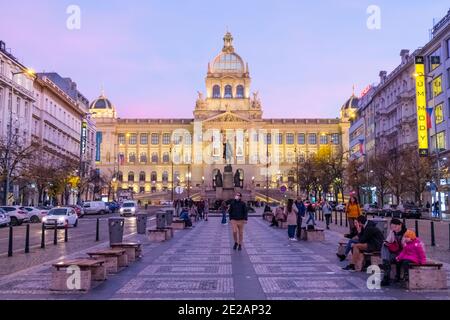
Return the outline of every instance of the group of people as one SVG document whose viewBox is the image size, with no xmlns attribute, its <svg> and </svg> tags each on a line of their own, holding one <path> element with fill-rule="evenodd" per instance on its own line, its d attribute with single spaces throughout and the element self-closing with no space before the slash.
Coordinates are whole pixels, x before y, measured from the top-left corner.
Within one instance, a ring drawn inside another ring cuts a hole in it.
<svg viewBox="0 0 450 320">
<path fill-rule="evenodd" d="M 362 215 L 357 199 L 353 197 L 350 201 L 346 208 L 347 215 L 350 225 L 350 233 L 345 236 L 349 239 L 344 254 L 337 254 L 338 258 L 343 262 L 352 251 L 351 262 L 343 270 L 362 271 L 368 265 L 364 265 L 364 253 L 380 252 L 384 274 L 381 286 L 389 286 L 391 283 L 391 266 L 394 264 L 396 268 L 395 282 L 404 281 L 408 281 L 409 267 L 412 264 L 425 264 L 427 260 L 423 244 L 413 230 L 408 230 L 401 220 L 394 218 L 390 221 L 390 230 L 385 240 L 382 232 L 373 221 L 368 220 L 366 216 Z"/>
<path fill-rule="evenodd" d="M 184 221 L 186 228 L 193 228 L 191 217 L 195 221 L 203 220 L 208 221 L 209 209 L 209 203 L 208 199 L 199 202 L 195 202 L 190 199 L 183 200 L 179 200 L 174 204 L 176 209 L 179 214 L 180 219 Z"/>
</svg>

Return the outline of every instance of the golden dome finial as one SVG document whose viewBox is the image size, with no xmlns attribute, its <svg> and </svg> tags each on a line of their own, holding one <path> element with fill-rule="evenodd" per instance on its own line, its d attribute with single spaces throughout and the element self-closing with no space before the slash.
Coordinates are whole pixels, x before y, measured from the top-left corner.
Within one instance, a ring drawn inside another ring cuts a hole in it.
<svg viewBox="0 0 450 320">
<path fill-rule="evenodd" d="M 233 53 L 234 52 L 234 48 L 232 44 L 233 40 L 234 40 L 232 34 L 228 31 L 228 27 L 227 26 L 227 31 L 223 39 L 224 41 L 224 45 L 223 52 L 229 53 Z"/>
</svg>

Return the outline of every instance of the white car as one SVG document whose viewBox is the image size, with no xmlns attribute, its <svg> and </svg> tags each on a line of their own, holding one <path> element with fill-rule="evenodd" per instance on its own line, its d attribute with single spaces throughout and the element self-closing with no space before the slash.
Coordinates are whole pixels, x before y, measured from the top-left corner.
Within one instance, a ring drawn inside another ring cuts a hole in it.
<svg viewBox="0 0 450 320">
<path fill-rule="evenodd" d="M 28 218 L 31 223 L 39 223 L 41 222 L 43 217 L 46 216 L 48 211 L 46 210 L 42 210 L 32 207 L 20 207 L 20 209 L 26 212 L 27 212 Z"/>
<path fill-rule="evenodd" d="M 110 212 L 109 208 L 104 201 L 89 201 L 89 202 L 85 202 L 82 207 L 85 215 L 94 214 L 102 214 L 100 215 L 106 214 Z"/>
<path fill-rule="evenodd" d="M 46 216 L 41 219 L 43 223 L 45 228 L 50 228 L 55 227 L 55 221 L 57 227 L 67 227 L 71 226 L 76 228 L 78 224 L 78 216 L 73 208 L 67 207 L 58 207 L 50 210 Z"/>
<path fill-rule="evenodd" d="M 345 211 L 346 205 L 343 203 L 339 203 L 341 204 L 336 205 L 335 209 L 337 210 L 335 211 Z"/>
<path fill-rule="evenodd" d="M 8 226 L 9 225 L 11 220 L 10 218 L 3 209 L 0 209 L 0 227 L 4 226 Z"/>
<path fill-rule="evenodd" d="M 26 211 L 20 209 L 20 206 L 1 206 L 0 208 L 3 209 L 10 218 L 11 222 L 11 225 L 14 226 L 20 225 L 24 222 L 28 222 L 30 220 Z"/>
<path fill-rule="evenodd" d="M 121 206 L 120 210 L 119 208 L 119 213 L 121 216 L 134 215 L 137 213 L 138 207 L 137 203 L 134 201 L 125 201 Z"/>
</svg>

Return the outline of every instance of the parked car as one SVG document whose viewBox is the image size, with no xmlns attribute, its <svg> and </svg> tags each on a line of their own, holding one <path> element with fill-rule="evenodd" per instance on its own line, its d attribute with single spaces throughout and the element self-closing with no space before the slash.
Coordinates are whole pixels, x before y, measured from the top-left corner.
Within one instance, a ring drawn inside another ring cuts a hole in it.
<svg viewBox="0 0 450 320">
<path fill-rule="evenodd" d="M 137 203 L 134 201 L 124 201 L 120 209 L 119 210 L 119 214 L 122 216 L 127 216 L 134 215 L 137 213 L 138 207 Z"/>
<path fill-rule="evenodd" d="M 21 225 L 24 222 L 28 222 L 29 218 L 27 212 L 23 210 L 21 210 L 19 206 L 1 206 L 0 208 L 3 209 L 10 218 L 11 222 L 9 223 L 13 226 Z"/>
<path fill-rule="evenodd" d="M 108 207 L 110 211 L 110 212 L 114 213 L 120 209 L 120 205 L 116 202 L 112 201 L 114 202 L 107 202 L 106 204 Z"/>
<path fill-rule="evenodd" d="M 20 209 L 26 212 L 28 216 L 29 222 L 34 223 L 39 223 L 41 222 L 43 217 L 47 215 L 48 210 L 42 210 L 32 207 L 20 207 Z"/>
<path fill-rule="evenodd" d="M 80 218 L 84 216 L 84 211 L 82 207 L 78 205 L 70 205 L 69 207 L 73 208 L 75 211 L 78 217 Z"/>
<path fill-rule="evenodd" d="M 376 205 L 372 204 L 365 204 L 363 210 L 365 214 L 374 215 L 378 215 L 380 210 Z"/>
<path fill-rule="evenodd" d="M 3 209 L 0 209 L 0 227 L 7 226 L 9 225 L 11 220 L 9 216 L 7 214 Z"/>
<path fill-rule="evenodd" d="M 78 217 L 74 209 L 70 207 L 59 207 L 51 209 L 48 213 L 47 216 L 42 219 L 45 228 L 50 228 L 55 227 L 55 220 L 57 228 L 69 226 L 77 227 L 78 223 Z"/>
<path fill-rule="evenodd" d="M 108 207 L 105 202 L 101 201 L 88 201 L 90 202 L 85 202 L 83 205 L 84 214 L 88 215 L 91 214 L 101 214 L 101 215 L 109 213 L 110 211 Z"/>
</svg>

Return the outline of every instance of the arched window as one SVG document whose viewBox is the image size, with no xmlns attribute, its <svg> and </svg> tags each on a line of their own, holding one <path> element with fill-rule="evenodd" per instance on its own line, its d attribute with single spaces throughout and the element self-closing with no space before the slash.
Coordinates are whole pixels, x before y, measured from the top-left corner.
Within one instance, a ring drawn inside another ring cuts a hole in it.
<svg viewBox="0 0 450 320">
<path fill-rule="evenodd" d="M 154 152 L 153 154 L 152 152 L 151 162 L 154 163 L 158 163 L 158 153 Z"/>
<path fill-rule="evenodd" d="M 129 153 L 129 163 L 135 163 L 136 161 L 136 154 L 134 152 L 130 152 L 132 153 Z"/>
<path fill-rule="evenodd" d="M 236 91 L 236 98 L 242 98 L 240 99 L 244 98 L 244 87 L 242 85 L 238 85 Z"/>
<path fill-rule="evenodd" d="M 219 85 L 214 85 L 213 88 L 213 98 L 217 99 L 220 98 L 221 98 L 221 90 Z"/>
<path fill-rule="evenodd" d="M 139 181 L 141 182 L 145 182 L 146 178 L 146 176 L 145 172 L 141 171 L 139 175 Z"/>
<path fill-rule="evenodd" d="M 132 171 L 128 173 L 128 182 L 134 182 L 134 171 L 133 173 Z"/>
<path fill-rule="evenodd" d="M 224 98 L 229 99 L 233 98 L 232 87 L 231 85 L 226 85 L 225 88 Z"/>
<path fill-rule="evenodd" d="M 119 171 L 117 174 L 117 177 L 118 181 L 123 182 L 123 173 Z"/>
<path fill-rule="evenodd" d="M 163 163 L 169 163 L 170 159 L 169 153 L 167 152 L 166 151 L 163 155 Z"/>
<path fill-rule="evenodd" d="M 157 172 L 153 171 L 151 174 L 151 180 L 152 182 L 156 182 L 157 180 Z"/>
<path fill-rule="evenodd" d="M 175 171 L 174 174 L 174 183 L 177 184 L 180 182 L 180 175 L 179 171 Z"/>
<path fill-rule="evenodd" d="M 162 175 L 162 179 L 163 183 L 167 183 L 169 179 L 168 180 L 169 176 L 167 171 L 164 171 Z"/>
<path fill-rule="evenodd" d="M 140 158 L 140 162 L 143 163 L 147 163 L 147 153 L 141 153 Z"/>
</svg>

